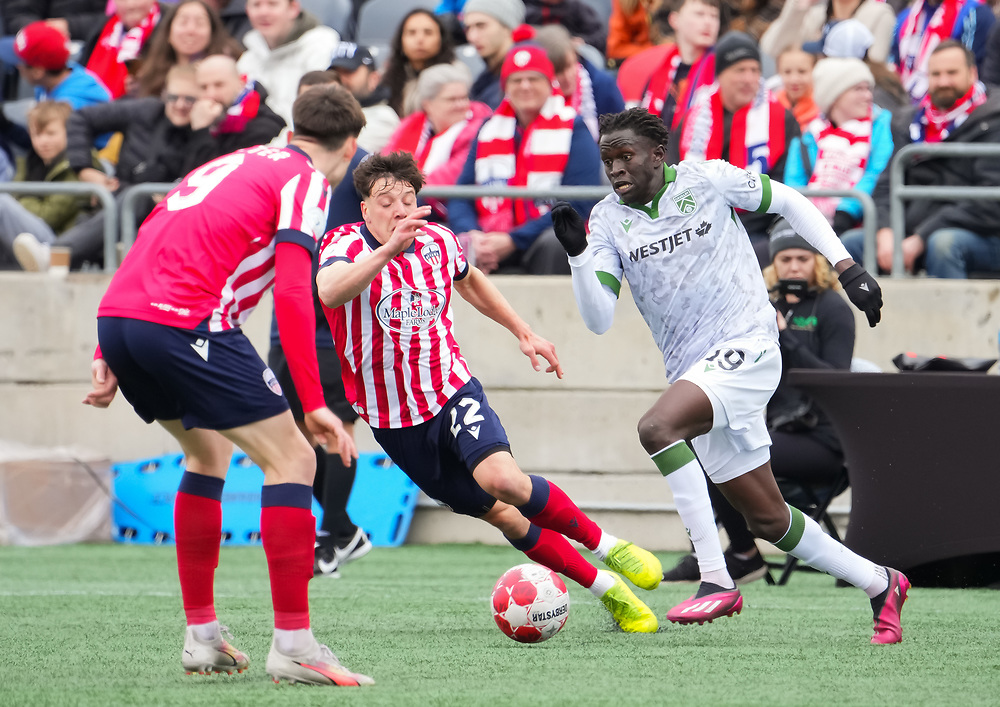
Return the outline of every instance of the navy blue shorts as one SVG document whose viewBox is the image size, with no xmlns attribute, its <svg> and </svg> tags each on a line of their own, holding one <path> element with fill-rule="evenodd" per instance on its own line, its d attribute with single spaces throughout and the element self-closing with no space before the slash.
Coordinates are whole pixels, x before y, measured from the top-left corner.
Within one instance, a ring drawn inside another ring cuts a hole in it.
<svg viewBox="0 0 1000 707">
<path fill-rule="evenodd" d="M 481 461 L 498 450 L 510 451 L 509 441 L 500 420 L 489 404 L 479 381 L 472 377 L 448 402 L 434 418 L 413 427 L 372 429 L 375 439 L 386 453 L 428 496 L 448 506 L 456 513 L 478 517 L 488 512 L 496 502 L 495 498 L 482 489 L 473 478 L 472 472 Z"/>
<path fill-rule="evenodd" d="M 98 336 L 103 358 L 117 378 L 121 392 L 144 421 L 180 419 L 185 429 L 200 428 L 219 430 L 230 429 L 272 417 L 290 409 L 277 380 L 240 329 L 214 333 L 182 329 L 135 319 L 102 316 L 98 321 Z"/>
<path fill-rule="evenodd" d="M 342 377 L 341 360 L 334 349 L 317 347 L 317 357 L 320 381 L 326 405 L 345 423 L 353 423 L 360 417 L 347 400 Z M 287 359 L 281 346 L 272 345 L 268 353 L 268 364 L 278 379 L 295 420 L 304 420 L 304 413 L 301 402 L 294 385 Z"/>
</svg>

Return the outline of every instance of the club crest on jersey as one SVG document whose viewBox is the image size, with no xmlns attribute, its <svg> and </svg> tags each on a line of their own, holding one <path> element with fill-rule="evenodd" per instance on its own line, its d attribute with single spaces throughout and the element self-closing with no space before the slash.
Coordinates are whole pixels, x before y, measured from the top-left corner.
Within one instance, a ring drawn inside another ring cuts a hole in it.
<svg viewBox="0 0 1000 707">
<path fill-rule="evenodd" d="M 420 249 L 419 254 L 422 259 L 429 264 L 435 267 L 439 266 L 441 262 L 441 251 L 439 246 L 435 243 L 429 243 Z"/>
<path fill-rule="evenodd" d="M 262 375 L 264 382 L 275 395 L 282 396 L 282 389 L 273 371 L 269 368 L 265 368 Z"/>
<path fill-rule="evenodd" d="M 446 300 L 444 293 L 434 290 L 423 291 L 401 288 L 384 297 L 376 306 L 376 316 L 382 326 L 392 331 L 409 334 L 428 329 L 433 326 L 441 315 Z"/>
<path fill-rule="evenodd" d="M 690 189 L 686 189 L 673 197 L 673 202 L 681 214 L 688 215 L 694 212 L 697 208 L 697 202 Z"/>
</svg>

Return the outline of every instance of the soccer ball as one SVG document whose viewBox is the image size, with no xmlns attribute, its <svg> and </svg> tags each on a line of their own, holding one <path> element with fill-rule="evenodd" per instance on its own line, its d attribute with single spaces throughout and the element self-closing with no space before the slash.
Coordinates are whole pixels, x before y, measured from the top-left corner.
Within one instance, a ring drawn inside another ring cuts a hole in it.
<svg viewBox="0 0 1000 707">
<path fill-rule="evenodd" d="M 559 576 L 550 570 L 537 564 L 523 564 L 511 568 L 500 577 L 492 591 L 492 609 L 495 622 L 504 634 L 516 641 L 524 643 L 537 643 L 547 640 L 559 632 L 568 618 L 569 598 L 565 584 Z"/>
</svg>

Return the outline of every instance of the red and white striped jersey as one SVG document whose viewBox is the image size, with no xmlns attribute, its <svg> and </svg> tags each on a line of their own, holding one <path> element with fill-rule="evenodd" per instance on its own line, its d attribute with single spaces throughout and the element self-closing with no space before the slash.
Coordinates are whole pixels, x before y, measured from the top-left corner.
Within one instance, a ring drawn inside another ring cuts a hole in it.
<svg viewBox="0 0 1000 707">
<path fill-rule="evenodd" d="M 291 241 L 314 253 L 325 228 L 331 188 L 323 174 L 316 170 L 305 153 L 295 147 L 256 146 L 222 156 L 193 171 L 160 202 L 140 228 L 136 242 L 112 280 L 100 304 L 98 316 L 122 316 L 191 330 L 203 326 L 214 332 L 236 328 L 244 322 L 274 280 L 275 247 L 278 242 Z"/>
<path fill-rule="evenodd" d="M 393 257 L 361 294 L 337 309 L 324 308 L 340 358 L 347 396 L 360 416 L 373 428 L 399 428 L 417 425 L 435 416 L 449 400 L 472 376 L 453 334 L 452 301 L 454 281 L 466 277 L 470 268 L 454 233 L 441 225 L 429 224 L 409 248 Z M 337 261 L 352 262 L 382 246 L 363 223 L 345 225 L 328 233 L 321 247 L 320 268 Z"/>
</svg>

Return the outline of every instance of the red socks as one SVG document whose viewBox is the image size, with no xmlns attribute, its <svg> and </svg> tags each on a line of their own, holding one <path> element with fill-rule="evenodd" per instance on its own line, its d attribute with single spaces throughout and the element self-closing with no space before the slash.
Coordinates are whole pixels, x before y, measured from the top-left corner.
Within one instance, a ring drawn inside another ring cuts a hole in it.
<svg viewBox="0 0 1000 707">
<path fill-rule="evenodd" d="M 526 537 L 517 541 L 508 539 L 512 545 L 523 552 L 532 560 L 558 573 L 562 574 L 586 588 L 590 588 L 597 577 L 597 569 L 583 558 L 564 537 L 555 531 L 532 525 Z"/>
<path fill-rule="evenodd" d="M 312 488 L 306 485 L 288 483 L 266 486 L 262 490 L 261 536 L 268 564 L 276 629 L 289 630 L 309 629 L 308 583 L 313 575 L 315 532 L 316 522 L 311 510 Z"/>
<path fill-rule="evenodd" d="M 221 495 L 223 480 L 192 473 L 185 471 L 175 500 L 174 517 L 176 549 L 179 577 L 187 625 L 208 623 L 217 620 L 214 605 L 214 574 L 219 558 L 222 522 Z"/>
<path fill-rule="evenodd" d="M 556 485 L 540 476 L 530 475 L 532 490 L 529 502 L 519 507 L 520 512 L 534 524 L 557 532 L 579 542 L 589 549 L 594 550 L 598 547 L 602 534 L 601 528 L 577 507 L 575 503 Z"/>
</svg>

